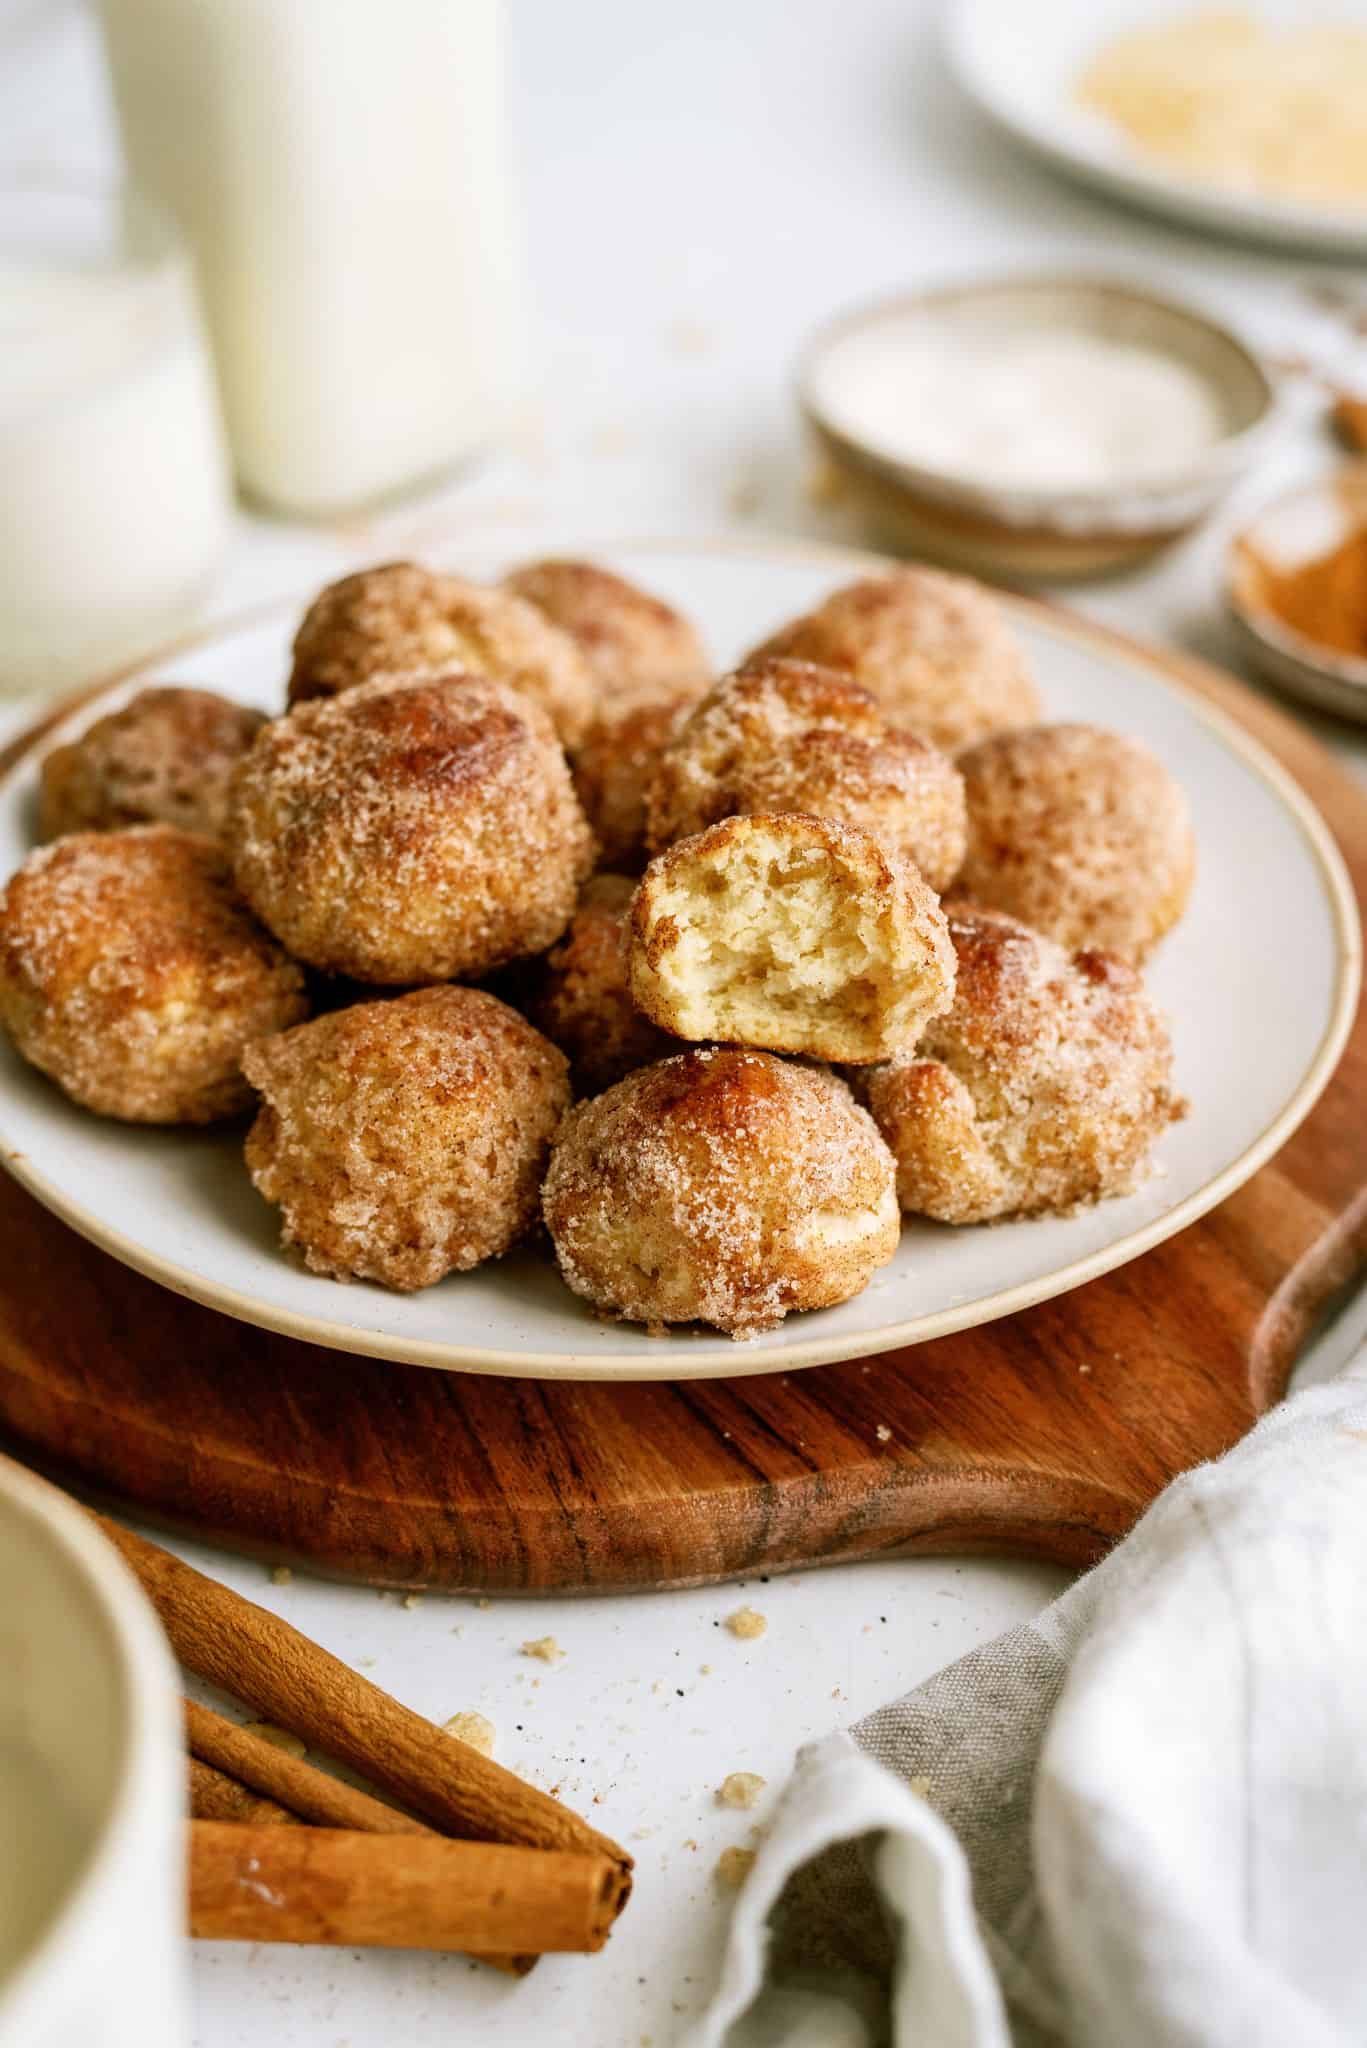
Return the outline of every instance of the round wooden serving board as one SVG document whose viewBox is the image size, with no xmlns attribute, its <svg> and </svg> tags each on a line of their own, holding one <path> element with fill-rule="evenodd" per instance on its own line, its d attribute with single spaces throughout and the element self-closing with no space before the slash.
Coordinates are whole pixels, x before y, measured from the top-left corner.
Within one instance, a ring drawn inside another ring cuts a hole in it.
<svg viewBox="0 0 1367 2048">
<path fill-rule="evenodd" d="M 1016 1317 L 874 1359 L 733 1381 L 619 1384 L 521 1381 L 404 1367 L 311 1347 L 234 1322 L 159 1288 L 78 1238 L 11 1181 L 0 1177 L 0 1428 L 19 1451 L 91 1493 L 133 1504 L 150 1518 L 274 1560 L 380 1584 L 494 1592 L 651 1588 L 904 1550 L 1014 1552 L 1085 1565 L 1124 1532 L 1174 1473 L 1229 1446 L 1282 1391 L 1304 1334 L 1327 1299 L 1359 1271 L 1367 1249 L 1367 1030 L 1360 1014 L 1338 1072 L 1309 1119 L 1273 1162 L 1216 1211 L 1130 1266 Z M 1360 907 L 1367 902 L 1367 801 L 1306 731 L 1225 674 L 1173 656 L 1170 668 L 1254 732 L 1318 803 L 1347 857 Z M 1268 932 L 1268 974 L 1277 973 L 1276 932 Z"/>
</svg>

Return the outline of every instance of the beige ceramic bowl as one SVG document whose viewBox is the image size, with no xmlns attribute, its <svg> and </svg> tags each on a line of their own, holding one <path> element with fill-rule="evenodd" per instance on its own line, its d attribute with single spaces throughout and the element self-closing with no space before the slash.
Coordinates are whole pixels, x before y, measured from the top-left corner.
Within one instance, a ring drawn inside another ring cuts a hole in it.
<svg viewBox="0 0 1367 2048">
<path fill-rule="evenodd" d="M 1050 275 L 939 288 L 900 297 L 845 315 L 818 333 L 799 367 L 799 399 L 810 428 L 879 538 L 903 551 L 929 554 L 953 565 L 1009 577 L 1060 579 L 1103 574 L 1134 563 L 1177 539 L 1207 514 L 1251 461 L 1271 424 L 1275 404 L 1272 384 L 1258 360 L 1231 332 L 1194 310 L 1151 293 L 1104 279 Z M 1084 488 L 1027 489 L 919 466 L 876 444 L 841 415 L 841 383 L 859 376 L 861 352 L 957 317 L 1000 322 L 1003 333 L 1047 327 L 1091 333 L 1163 352 L 1198 373 L 1208 384 L 1223 418 L 1225 434 L 1180 473 Z"/>
<path fill-rule="evenodd" d="M 1367 464 L 1350 464 L 1332 475 L 1298 486 L 1272 500 L 1237 536 L 1230 549 L 1226 595 L 1233 627 L 1244 657 L 1270 681 L 1298 697 L 1340 715 L 1367 724 L 1367 658 L 1326 649 L 1283 622 L 1266 604 L 1263 563 L 1285 572 L 1330 552 L 1355 529 L 1367 528 Z"/>
<path fill-rule="evenodd" d="M 185 2048 L 189 2040 L 184 1888 L 184 1765 L 176 1671 L 155 1616 L 135 1580 L 89 1518 L 54 1489 L 0 1455 L 0 2048 Z"/>
</svg>

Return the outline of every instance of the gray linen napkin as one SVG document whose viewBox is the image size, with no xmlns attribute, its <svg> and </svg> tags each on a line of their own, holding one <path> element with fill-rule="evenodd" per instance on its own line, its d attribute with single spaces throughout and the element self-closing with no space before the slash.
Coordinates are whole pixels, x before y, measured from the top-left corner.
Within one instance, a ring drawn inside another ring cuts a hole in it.
<svg viewBox="0 0 1367 2048">
<path fill-rule="evenodd" d="M 1338 1379 L 1285 1402 L 1223 1459 L 1176 1480 L 1122 1545 L 1037 1619 L 986 1645 L 855 1727 L 804 1751 L 736 1907 L 716 1996 L 686 2048 L 1054 2048 L 1344 2048 L 1367 2041 L 1367 1352 Z"/>
</svg>

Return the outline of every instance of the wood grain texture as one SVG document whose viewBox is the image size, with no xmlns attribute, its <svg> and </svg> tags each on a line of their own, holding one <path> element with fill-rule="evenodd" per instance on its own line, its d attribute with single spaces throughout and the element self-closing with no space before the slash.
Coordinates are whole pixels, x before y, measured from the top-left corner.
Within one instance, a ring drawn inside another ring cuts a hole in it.
<svg viewBox="0 0 1367 2048">
<path fill-rule="evenodd" d="M 1367 1251 L 1367 1031 L 1360 1014 L 1340 1068 L 1314 1113 L 1274 1161 L 1217 1211 L 1130 1266 L 1009 1320 L 870 1360 L 731 1382 L 620 1385 L 520 1382 L 401 1367 L 310 1347 L 237 1324 L 164 1291 L 85 1244 L 10 1181 L 0 1181 L 0 1427 L 20 1451 L 101 1497 L 134 1503 L 153 1519 L 274 1560 L 381 1584 L 492 1592 L 653 1588 L 906 1550 L 1014 1552 L 1085 1565 L 1124 1532 L 1174 1473 L 1229 1446 L 1280 1393 L 1305 1333 L 1325 1301 L 1361 1270 Z M 1173 656 L 1170 667 L 1261 739 L 1319 804 L 1349 862 L 1360 906 L 1367 904 L 1367 800 L 1305 730 L 1227 675 Z"/>
</svg>

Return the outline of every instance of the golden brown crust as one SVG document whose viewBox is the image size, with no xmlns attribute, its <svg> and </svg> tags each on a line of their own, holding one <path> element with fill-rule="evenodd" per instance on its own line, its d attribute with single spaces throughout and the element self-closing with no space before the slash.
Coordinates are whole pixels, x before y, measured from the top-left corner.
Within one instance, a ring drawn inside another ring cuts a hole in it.
<svg viewBox="0 0 1367 2048">
<path fill-rule="evenodd" d="M 1073 954 L 1008 916 L 956 902 L 947 907 L 958 967 L 955 1001 L 948 1012 L 932 1021 L 916 1051 L 860 1076 L 861 1091 L 896 1159 L 902 1207 L 953 1224 L 976 1223 L 1011 1214 L 1061 1212 L 1133 1189 L 1144 1176 L 1153 1142 L 1186 1107 L 1172 1089 L 1172 1055 L 1166 1024 L 1133 969 L 1116 956 L 1092 950 Z"/>
<path fill-rule="evenodd" d="M 234 780 L 229 838 L 240 888 L 292 953 L 314 967 L 369 983 L 399 985 L 479 977 L 506 962 L 543 951 L 563 931 L 593 857 L 592 840 L 547 716 L 530 700 L 486 676 L 376 678 L 337 697 L 307 703 L 262 731 Z"/>
<path fill-rule="evenodd" d="M 829 1306 L 860 1291 L 897 1248 L 898 1222 L 892 1162 L 871 1121 L 833 1074 L 751 1051 L 715 1049 L 684 1053 L 638 1071 L 568 1116 L 557 1140 L 543 1192 L 544 1212 L 567 1284 L 604 1313 L 650 1324 L 702 1320 L 741 1338 L 773 1327 L 791 1310 Z"/>
<path fill-rule="evenodd" d="M 595 690 L 592 672 L 579 646 L 535 607 L 512 593 L 400 561 L 356 573 L 324 589 L 310 606 L 295 636 L 289 704 L 339 694 L 382 673 L 460 671 L 494 676 L 548 711 L 563 745 L 572 746 L 584 737 L 593 713 Z"/>
<path fill-rule="evenodd" d="M 916 1041 L 928 1017 L 949 1006 L 955 963 L 939 901 L 912 864 L 891 855 L 867 834 L 827 819 L 787 813 L 734 817 L 671 846 L 648 866 L 632 906 L 626 953 L 628 987 L 637 1006 L 658 1025 L 684 1039 L 746 1044 L 853 1064 L 884 1060 Z"/>
<path fill-rule="evenodd" d="M 874 694 L 886 716 L 949 752 L 994 731 L 1029 723 L 1040 715 L 1039 698 L 1023 652 L 997 603 L 983 586 L 968 579 L 916 565 L 883 577 L 869 578 L 837 591 L 812 613 L 789 624 L 756 649 L 750 660 L 785 656 L 846 671 Z"/>
<path fill-rule="evenodd" d="M 693 625 L 664 601 L 599 565 L 583 560 L 547 558 L 524 565 L 503 578 L 503 587 L 534 606 L 574 639 L 594 670 L 600 708 L 622 698 L 667 694 L 702 686 L 709 670 L 707 653 Z"/>
<path fill-rule="evenodd" d="M 547 954 L 525 1006 L 531 1021 L 568 1055 L 576 1093 L 596 1095 L 629 1072 L 678 1049 L 677 1041 L 650 1022 L 635 1006 L 627 988 L 623 941 L 628 910 L 636 888 L 633 879 L 619 875 L 599 874 L 588 880 L 566 934 Z"/>
<path fill-rule="evenodd" d="M 246 1143 L 246 1161 L 259 1192 L 282 1210 L 282 1243 L 312 1270 L 339 1279 L 362 1277 L 401 1291 L 418 1289 L 505 1252 L 534 1222 L 551 1138 L 569 1102 L 564 1057 L 512 1009 L 484 991 L 442 986 L 337 1011 L 255 1045 L 244 1060 L 245 1073 L 264 1099 Z"/>
<path fill-rule="evenodd" d="M 1161 762 L 1142 744 L 1083 724 L 1039 726 L 984 741 L 960 757 L 968 805 L 968 846 L 956 890 L 976 901 L 1015 915 L 1070 948 L 1100 946 L 1138 963 L 1182 915 L 1195 874 L 1195 844 L 1185 796 Z"/>
<path fill-rule="evenodd" d="M 66 836 L 32 855 L 9 881 L 0 915 L 0 1018 L 23 1056 L 46 1073 L 75 1101 L 102 1114 L 138 1123 L 207 1123 L 239 1112 L 252 1098 L 239 1068 L 243 1052 L 254 1040 L 297 1021 L 308 1011 L 302 974 L 239 900 L 223 852 L 209 839 L 160 825 Z"/>
<path fill-rule="evenodd" d="M 701 688 L 628 698 L 604 707 L 590 729 L 587 739 L 573 754 L 571 766 L 576 790 L 599 843 L 603 865 L 620 870 L 635 870 L 645 862 L 647 792 L 662 750 L 699 696 Z"/>
<path fill-rule="evenodd" d="M 265 720 L 264 715 L 206 691 L 184 687 L 160 687 L 141 691 L 122 707 L 96 720 L 75 740 L 51 749 L 42 760 L 39 833 L 44 840 L 79 831 L 116 829 L 143 823 L 166 823 L 219 838 L 224 830 L 230 776 Z"/>
<path fill-rule="evenodd" d="M 717 682 L 663 750 L 650 788 L 646 840 L 652 852 L 734 814 L 793 811 L 825 817 L 866 830 L 892 852 L 915 862 L 932 889 L 947 887 L 962 862 L 965 839 L 963 781 L 951 762 L 930 743 L 887 724 L 872 693 L 846 675 L 803 662 L 772 657 Z"/>
</svg>

